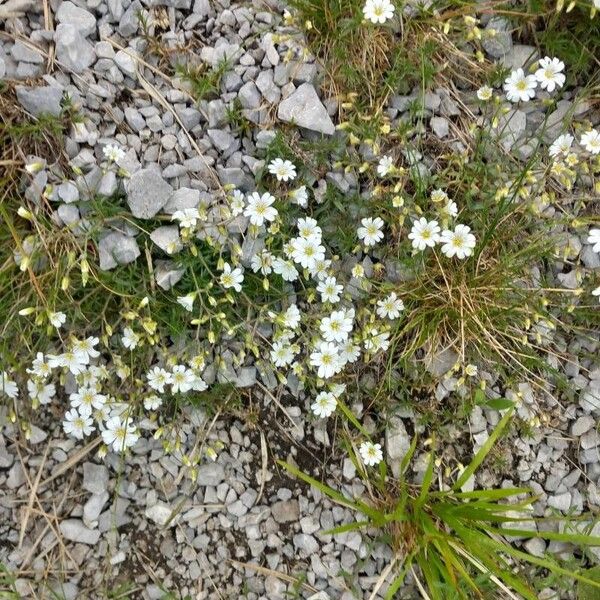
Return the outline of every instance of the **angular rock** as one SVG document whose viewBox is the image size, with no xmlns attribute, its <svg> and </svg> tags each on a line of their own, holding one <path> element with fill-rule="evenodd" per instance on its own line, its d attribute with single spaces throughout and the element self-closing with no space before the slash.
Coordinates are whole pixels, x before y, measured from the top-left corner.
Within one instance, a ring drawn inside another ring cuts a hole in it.
<svg viewBox="0 0 600 600">
<path fill-rule="evenodd" d="M 72 181 L 67 181 L 60 184 L 57 188 L 57 192 L 59 197 L 63 202 L 68 203 L 76 202 L 79 198 L 79 191 L 77 187 Z"/>
<path fill-rule="evenodd" d="M 24 42 L 17 40 L 11 49 L 10 53 L 16 61 L 37 64 L 41 64 L 44 62 L 44 58 L 39 52 L 25 44 Z"/>
<path fill-rule="evenodd" d="M 404 424 L 400 417 L 392 417 L 390 420 L 386 429 L 386 450 L 392 470 L 395 476 L 399 476 L 400 464 L 410 447 L 411 441 Z"/>
<path fill-rule="evenodd" d="M 17 99 L 23 108 L 32 115 L 37 117 L 43 114 L 49 114 L 53 116 L 59 116 L 61 112 L 62 91 L 58 89 L 50 86 L 28 88 L 23 86 L 16 86 Z"/>
<path fill-rule="evenodd" d="M 200 194 L 199 190 L 183 187 L 179 187 L 170 197 L 168 201 L 163 208 L 163 211 L 168 214 L 173 214 L 174 212 L 188 208 L 197 208 L 200 202 Z"/>
<path fill-rule="evenodd" d="M 491 56 L 495 58 L 501 58 L 511 50 L 512 46 L 512 37 L 510 31 L 511 26 L 509 21 L 505 17 L 498 16 L 491 18 L 486 26 L 484 34 L 482 38 L 482 45 L 485 51 Z"/>
<path fill-rule="evenodd" d="M 175 225 L 171 226 L 162 226 L 154 230 L 150 235 L 152 241 L 167 254 L 173 254 L 180 251 L 183 247 L 179 233 L 179 228 Z"/>
<path fill-rule="evenodd" d="M 164 526 L 168 524 L 171 526 L 175 526 L 180 516 L 179 514 L 173 515 L 173 510 L 167 505 L 160 502 L 152 506 L 147 507 L 145 511 L 145 516 L 160 526 Z"/>
<path fill-rule="evenodd" d="M 83 36 L 75 26 L 68 24 L 61 24 L 57 26 L 54 38 L 56 47 L 56 57 L 61 66 L 74 73 L 81 73 L 90 67 L 96 58 L 94 48 Z"/>
<path fill-rule="evenodd" d="M 186 270 L 177 268 L 172 261 L 163 261 L 157 260 L 155 267 L 155 279 L 157 284 L 164 290 L 169 290 L 180 281 L 185 271 Z"/>
<path fill-rule="evenodd" d="M 107 467 L 103 465 L 99 465 L 89 462 L 83 463 L 83 479 L 82 488 L 94 494 L 100 494 L 108 489 L 109 473 Z"/>
<path fill-rule="evenodd" d="M 293 123 L 301 127 L 314 131 L 328 135 L 332 135 L 335 131 L 335 127 L 325 107 L 319 98 L 313 85 L 309 83 L 304 83 L 288 97 L 279 104 L 278 111 L 278 118 L 284 122 Z"/>
<path fill-rule="evenodd" d="M 126 185 L 127 198 L 127 202 L 134 217 L 144 219 L 148 219 L 153 217 L 164 207 L 172 193 L 173 189 L 162 177 L 156 168 L 147 168 L 140 170 L 133 174 Z"/>
<path fill-rule="evenodd" d="M 197 483 L 201 486 L 215 486 L 225 480 L 225 470 L 221 464 L 214 462 L 212 463 L 206 463 L 199 466 L 198 471 Z"/>
<path fill-rule="evenodd" d="M 297 500 L 293 499 L 283 501 L 275 502 L 271 507 L 272 516 L 276 522 L 280 524 L 297 521 L 299 517 L 299 505 Z"/>
<path fill-rule="evenodd" d="M 62 24 L 68 24 L 76 27 L 80 34 L 86 37 L 96 31 L 96 20 L 93 14 L 86 10 L 77 6 L 69 0 L 64 0 L 59 7 L 56 16 L 57 21 Z"/>
<path fill-rule="evenodd" d="M 68 540 L 89 545 L 95 545 L 98 541 L 100 537 L 100 530 L 92 530 L 85 526 L 81 520 L 77 519 L 66 519 L 60 523 L 59 528 L 63 536 Z"/>
<path fill-rule="evenodd" d="M 140 250 L 135 238 L 123 234 L 119 232 L 110 232 L 101 239 L 98 245 L 99 251 L 99 265 L 101 270 L 110 270 L 114 268 L 118 265 L 124 265 L 135 261 L 140 255 Z"/>
</svg>

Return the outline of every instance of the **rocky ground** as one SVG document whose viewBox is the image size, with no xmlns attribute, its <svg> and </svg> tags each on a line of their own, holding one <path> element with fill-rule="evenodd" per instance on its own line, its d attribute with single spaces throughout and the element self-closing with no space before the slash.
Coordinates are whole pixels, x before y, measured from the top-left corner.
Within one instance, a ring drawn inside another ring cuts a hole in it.
<svg viewBox="0 0 600 600">
<path fill-rule="evenodd" d="M 389 581 L 376 588 L 391 558 L 390 548 L 355 531 L 333 537 L 321 532 L 354 519 L 352 513 L 286 475 L 275 460 L 293 461 L 309 474 L 319 475 L 326 464 L 329 482 L 354 497 L 365 492 L 352 461 L 334 448 L 332 441 L 342 420 L 316 421 L 309 416 L 312 399 L 300 389 L 279 389 L 272 371 L 247 363 L 205 373 L 205 382 L 227 381 L 255 391 L 239 415 L 214 419 L 202 409 L 186 409 L 181 419 L 182 447 L 169 455 L 152 435 L 157 425 L 147 419 L 141 426 L 146 432 L 126 458 L 112 454 L 98 459 L 96 440 L 83 445 L 66 438 L 59 423 L 63 416 L 48 410 L 34 425 L 30 440 L 0 415 L 0 563 L 17 576 L 16 588 L 23 598 L 103 598 L 119 590 L 133 598 L 189 597 L 196 599 L 281 599 L 291 597 L 338 600 L 383 598 Z M 296 124 L 304 136 L 334 135 L 338 103 L 319 91 L 320 68 L 293 37 L 283 20 L 283 3 L 272 0 L 249 3 L 226 0 L 51 0 L 47 2 L 9 0 L 0 10 L 11 10 L 0 31 L 0 79 L 16 80 L 16 99 L 30 115 L 59 114 L 67 101 L 86 117 L 65 139 L 65 160 L 81 174 L 67 176 L 60 161 L 46 164 L 30 181 L 24 195 L 35 202 L 49 182 L 56 224 L 84 232 L 97 225 L 92 198 L 123 193 L 131 215 L 154 225 L 156 215 L 165 222 L 150 232 L 155 283 L 167 291 L 183 276 L 168 256 L 180 245 L 179 228 L 168 220 L 175 211 L 202 205 L 225 245 L 248 226 L 243 217 L 218 230 L 226 184 L 245 192 L 254 190 L 256 174 L 264 167 L 264 152 L 280 124 Z M 506 396 L 516 401 L 523 420 L 538 416 L 538 425 L 498 447 L 499 468 L 484 467 L 473 483 L 478 487 L 528 485 L 537 496 L 536 516 L 600 511 L 600 437 L 597 430 L 600 396 L 597 334 L 562 341 L 571 360 L 558 364 L 572 388 L 570 398 L 518 381 Z M 122 221 L 104 229 L 99 240 L 99 267 L 107 271 L 145 258 L 137 229 Z M 425 96 L 428 125 L 438 139 L 454 143 L 454 124 L 464 106 L 476 112 L 472 94 L 440 89 Z M 499 420 L 498 411 L 476 407 L 465 426 L 450 426 L 442 457 L 469 459 Z M 216 68 L 224 58 L 229 62 L 215 97 L 196 102 L 188 80 L 169 68 L 183 57 Z M 505 115 L 502 144 L 528 157 L 527 136 L 537 131 L 544 116 L 536 109 L 518 108 Z M 411 432 L 423 430 L 412 410 L 404 409 L 388 419 L 384 434 L 386 457 L 394 465 L 407 451 Z M 535 48 L 514 43 L 509 31 L 487 43 L 486 52 L 514 69 L 535 58 Z M 600 122 L 599 110 L 565 97 L 545 125 L 549 139 L 555 138 L 567 113 Z M 352 175 L 333 169 L 312 185 L 316 199 L 330 185 L 346 193 L 359 185 Z M 189 479 L 183 457 L 206 444 L 218 449 L 216 460 L 199 465 L 196 483 Z M 522 544 L 535 557 L 549 551 L 566 557 L 574 550 L 567 544 L 534 538 Z M 600 257 L 581 236 L 569 240 L 584 269 L 599 269 Z M 567 260 L 556 265 L 557 281 L 568 288 L 578 287 L 578 270 Z M 107 164 L 101 148 L 114 142 L 127 151 L 119 165 L 130 177 Z M 400 119 L 417 92 L 390 98 L 389 118 Z M 253 128 L 235 129 L 226 116 L 234 103 Z M 572 593 L 551 582 L 540 598 L 570 598 Z M 439 383 L 434 395 L 442 401 L 457 385 L 451 377 Z M 401 598 L 419 598 L 410 573 Z M 414 479 L 425 470 L 424 453 L 415 461 Z M 243 260 L 248 263 L 256 248 L 242 246 Z M 351 406 L 358 417 L 364 408 L 357 398 Z M 440 375 L 452 367 L 441 358 Z M 160 34 L 160 53 L 151 47 Z M 365 428 L 375 432 L 375 424 L 366 419 Z"/>
</svg>

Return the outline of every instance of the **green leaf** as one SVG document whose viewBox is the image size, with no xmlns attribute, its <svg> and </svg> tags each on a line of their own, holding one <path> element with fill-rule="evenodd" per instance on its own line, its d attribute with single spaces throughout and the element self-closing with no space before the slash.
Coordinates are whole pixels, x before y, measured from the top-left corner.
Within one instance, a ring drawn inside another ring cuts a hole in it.
<svg viewBox="0 0 600 600">
<path fill-rule="evenodd" d="M 353 531 L 358 530 L 371 525 L 371 521 L 357 521 L 357 522 L 345 524 L 338 526 L 334 528 L 323 531 L 323 535 L 334 535 L 344 533 L 349 531 Z"/>
<path fill-rule="evenodd" d="M 341 410 L 346 417 L 365 437 L 369 437 L 368 433 L 360 423 L 356 417 L 348 407 L 338 398 L 337 405 Z"/>
<path fill-rule="evenodd" d="M 490 399 L 482 404 L 485 407 L 495 410 L 503 410 L 511 408 L 515 406 L 514 402 L 505 398 L 496 398 L 494 399 Z"/>
<path fill-rule="evenodd" d="M 512 408 L 507 411 L 486 441 L 476 454 L 472 461 L 466 468 L 457 480 L 453 487 L 453 490 L 459 490 L 474 473 L 485 458 L 508 423 L 515 408 Z"/>
</svg>

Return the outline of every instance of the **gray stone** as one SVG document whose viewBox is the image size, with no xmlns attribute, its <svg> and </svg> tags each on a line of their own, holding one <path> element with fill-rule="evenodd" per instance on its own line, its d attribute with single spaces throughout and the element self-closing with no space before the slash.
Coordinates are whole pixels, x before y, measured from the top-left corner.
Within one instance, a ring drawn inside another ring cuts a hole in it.
<svg viewBox="0 0 600 600">
<path fill-rule="evenodd" d="M 563 512 L 567 512 L 571 506 L 571 492 L 566 492 L 561 494 L 556 495 L 552 495 L 548 497 L 547 502 L 548 506 L 556 509 Z"/>
<path fill-rule="evenodd" d="M 139 0 L 135 0 L 123 14 L 120 20 L 118 28 L 120 34 L 125 38 L 130 38 L 137 32 L 139 25 L 139 14 L 142 13 L 142 6 Z"/>
<path fill-rule="evenodd" d="M 255 109 L 259 107 L 261 103 L 261 95 L 257 87 L 254 82 L 250 81 L 241 87 L 238 93 L 238 96 L 241 106 L 246 109 Z"/>
<path fill-rule="evenodd" d="M 449 132 L 449 124 L 448 120 L 442 117 L 432 117 L 430 121 L 430 125 L 433 131 L 437 137 L 441 139 L 447 136 Z"/>
<path fill-rule="evenodd" d="M 93 14 L 86 10 L 75 5 L 69 0 L 64 0 L 59 7 L 56 16 L 57 21 L 62 24 L 68 24 L 76 27 L 80 34 L 86 37 L 96 31 L 96 20 Z"/>
<path fill-rule="evenodd" d="M 501 58 L 511 50 L 512 46 L 512 37 L 510 31 L 511 26 L 509 21 L 505 17 L 498 16 L 491 18 L 486 26 L 482 39 L 482 45 L 485 51 L 491 56 L 495 58 Z"/>
<path fill-rule="evenodd" d="M 225 471 L 222 465 L 216 462 L 202 464 L 198 468 L 197 482 L 199 486 L 215 486 L 225 480 Z"/>
<path fill-rule="evenodd" d="M 117 65 L 122 72 L 126 75 L 133 78 L 136 74 L 137 68 L 137 60 L 135 57 L 135 52 L 130 49 L 126 50 L 119 50 L 115 55 L 114 60 Z"/>
<path fill-rule="evenodd" d="M 126 186 L 127 198 L 127 202 L 134 217 L 142 219 L 148 219 L 154 217 L 166 204 L 173 191 L 171 186 L 164 180 L 159 172 L 154 168 L 146 168 L 138 171 L 132 175 Z"/>
<path fill-rule="evenodd" d="M 307 63 L 294 61 L 290 61 L 288 69 L 288 72 L 294 84 L 299 85 L 303 83 L 308 83 L 313 84 L 316 82 L 318 71 L 317 65 L 314 63 Z"/>
<path fill-rule="evenodd" d="M 282 524 L 290 522 L 296 522 L 299 517 L 299 506 L 298 501 L 294 499 L 276 502 L 271 507 L 272 516 L 277 523 Z"/>
<path fill-rule="evenodd" d="M 140 250 L 135 239 L 131 237 L 115 231 L 108 234 L 102 237 L 98 245 L 99 251 L 99 265 L 101 270 L 110 270 L 114 268 L 118 265 L 124 265 L 135 261 L 140 255 Z"/>
<path fill-rule="evenodd" d="M 239 372 L 235 383 L 236 387 L 250 387 L 256 383 L 256 367 L 252 366 L 248 367 L 242 367 Z"/>
<path fill-rule="evenodd" d="M 295 547 L 299 550 L 301 556 L 308 557 L 315 553 L 319 551 L 319 545 L 315 538 L 311 535 L 302 533 L 294 535 L 293 539 L 293 543 Z"/>
<path fill-rule="evenodd" d="M 404 424 L 401 418 L 396 416 L 391 418 L 386 428 L 386 449 L 392 471 L 396 478 L 400 473 L 400 464 L 410 447 L 411 441 Z"/>
<path fill-rule="evenodd" d="M 158 502 L 157 504 L 147 507 L 145 511 L 145 516 L 158 525 L 162 527 L 168 524 L 171 527 L 176 525 L 179 519 L 180 514 L 173 515 L 173 510 L 166 504 Z"/>
<path fill-rule="evenodd" d="M 83 481 L 82 485 L 83 489 L 94 494 L 100 494 L 108 489 L 109 473 L 107 467 L 104 465 L 99 465 L 89 462 L 83 463 Z"/>
<path fill-rule="evenodd" d="M 532 46 L 522 45 L 515 45 L 501 58 L 501 62 L 507 69 L 514 70 L 518 68 L 522 68 L 526 69 L 530 64 L 539 59 L 539 54 L 536 48 Z"/>
<path fill-rule="evenodd" d="M 97 520 L 101 513 L 104 506 L 109 499 L 109 495 L 107 491 L 105 491 L 98 494 L 92 494 L 92 495 L 85 504 L 83 508 L 83 521 L 85 525 L 91 529 L 94 529 L 97 525 Z"/>
<path fill-rule="evenodd" d="M 62 91 L 56 88 L 48 86 L 30 88 L 22 86 L 16 86 L 16 92 L 18 101 L 25 110 L 34 116 L 39 116 L 43 114 L 49 114 L 53 116 L 59 116 L 61 112 Z"/>
<path fill-rule="evenodd" d="M 256 147 L 260 149 L 265 149 L 269 147 L 269 146 L 276 137 L 276 132 L 271 130 L 261 130 L 256 133 Z"/>
<path fill-rule="evenodd" d="M 301 127 L 328 135 L 332 135 L 335 131 L 335 127 L 325 107 L 319 98 L 313 84 L 305 83 L 279 104 L 278 111 L 278 118 L 284 122 L 293 123 Z"/>
<path fill-rule="evenodd" d="M 66 226 L 71 226 L 77 224 L 80 220 L 80 214 L 79 210 L 76 205 L 70 204 L 60 204 L 57 210 L 58 216 L 62 222 Z"/>
<path fill-rule="evenodd" d="M 0 444 L 0 469 L 7 469 L 11 467 L 14 461 L 14 455 L 8 452 L 4 444 Z"/>
<path fill-rule="evenodd" d="M 526 114 L 520 110 L 513 109 L 505 114 L 500 115 L 498 121 L 497 134 L 504 148 L 508 150 L 514 146 L 524 133 L 526 128 Z"/>
<path fill-rule="evenodd" d="M 55 34 L 56 57 L 59 64 L 68 70 L 74 73 L 81 73 L 90 67 L 96 58 L 94 48 L 82 35 L 75 26 L 67 24 L 61 24 L 57 26 Z"/>
<path fill-rule="evenodd" d="M 42 55 L 39 52 L 25 44 L 24 42 L 17 40 L 11 49 L 11 54 L 14 59 L 19 62 L 24 62 L 36 64 L 43 64 L 44 60 Z"/>
<path fill-rule="evenodd" d="M 214 147 L 221 152 L 225 152 L 232 147 L 236 143 L 236 139 L 232 135 L 225 131 L 220 129 L 209 129 L 207 133 Z"/>
<path fill-rule="evenodd" d="M 125 120 L 130 127 L 136 132 L 140 131 L 146 127 L 146 122 L 144 118 L 138 110 L 134 108 L 130 107 L 126 107 L 124 111 Z"/>
<path fill-rule="evenodd" d="M 179 210 L 182 210 L 188 208 L 197 208 L 200 202 L 200 194 L 199 190 L 183 187 L 182 187 L 173 192 L 168 201 L 163 208 L 163 211 L 168 214 L 172 214 Z"/>
<path fill-rule="evenodd" d="M 281 95 L 280 89 L 275 85 L 272 70 L 260 71 L 256 81 L 256 85 L 267 102 L 274 104 L 280 101 Z"/>
<path fill-rule="evenodd" d="M 150 235 L 151 240 L 161 249 L 168 254 L 173 254 L 180 251 L 183 247 L 179 233 L 179 228 L 175 225 L 171 226 L 161 226 L 154 230 Z"/>
<path fill-rule="evenodd" d="M 57 188 L 57 192 L 60 199 L 65 202 L 68 203 L 76 202 L 79 198 L 79 191 L 77 187 L 72 181 L 67 181 L 60 184 Z"/>
<path fill-rule="evenodd" d="M 66 519 L 60 523 L 59 528 L 63 536 L 68 540 L 89 545 L 95 545 L 98 541 L 100 537 L 100 530 L 92 530 L 85 526 L 81 520 L 77 519 Z"/>
<path fill-rule="evenodd" d="M 451 348 L 446 348 L 438 352 L 431 354 L 426 362 L 425 368 L 428 372 L 436 377 L 441 377 L 453 368 L 458 359 L 458 354 Z"/>
<path fill-rule="evenodd" d="M 162 289 L 169 290 L 180 281 L 184 273 L 184 269 L 177 268 L 172 261 L 156 261 L 155 270 L 155 281 Z"/>
<path fill-rule="evenodd" d="M 114 195 L 118 188 L 118 182 L 117 177 L 114 171 L 109 171 L 104 173 L 98 184 L 96 191 L 99 196 L 109 197 Z"/>
</svg>

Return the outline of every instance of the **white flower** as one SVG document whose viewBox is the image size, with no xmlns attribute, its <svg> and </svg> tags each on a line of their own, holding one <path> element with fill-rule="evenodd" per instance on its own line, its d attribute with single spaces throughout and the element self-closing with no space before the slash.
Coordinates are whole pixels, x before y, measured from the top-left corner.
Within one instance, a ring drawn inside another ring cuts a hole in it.
<svg viewBox="0 0 600 600">
<path fill-rule="evenodd" d="M 285 281 L 292 282 L 297 279 L 299 274 L 297 270 L 291 261 L 284 260 L 283 258 L 278 257 L 273 260 L 273 271 L 277 274 L 281 276 Z"/>
<path fill-rule="evenodd" d="M 106 402 L 106 396 L 98 393 L 96 389 L 92 388 L 80 388 L 77 392 L 70 394 L 69 398 L 71 407 L 77 409 L 82 416 L 91 416 L 93 408 L 100 409 Z"/>
<path fill-rule="evenodd" d="M 302 238 L 297 238 L 293 248 L 292 257 L 295 262 L 300 264 L 303 268 L 311 270 L 316 266 L 317 261 L 325 260 L 325 248 L 320 244 L 318 240 L 313 237 L 306 238 L 300 237 Z"/>
<path fill-rule="evenodd" d="M 83 355 L 86 359 L 88 363 L 91 358 L 97 358 L 101 354 L 94 348 L 99 342 L 99 338 L 90 336 L 83 340 L 76 340 L 73 344 L 73 352 Z"/>
<path fill-rule="evenodd" d="M 382 350 L 384 351 L 388 349 L 390 344 L 389 338 L 391 334 L 387 331 L 379 332 L 377 328 L 373 328 L 369 333 L 370 337 L 366 338 L 364 341 L 364 346 L 367 351 L 377 352 Z"/>
<path fill-rule="evenodd" d="M 432 202 L 436 203 L 447 202 L 449 199 L 448 195 L 444 190 L 440 189 L 435 189 L 437 190 L 432 191 L 430 195 Z"/>
<path fill-rule="evenodd" d="M 325 279 L 329 276 L 329 270 L 331 266 L 332 262 L 330 259 L 324 259 L 316 261 L 314 267 L 310 271 L 311 277 L 321 281 Z"/>
<path fill-rule="evenodd" d="M 182 296 L 177 296 L 177 302 L 187 311 L 192 313 L 193 308 L 193 304 L 197 293 L 192 292 Z"/>
<path fill-rule="evenodd" d="M 241 284 L 244 279 L 243 270 L 238 267 L 231 269 L 231 266 L 226 262 L 223 267 L 223 272 L 220 277 L 220 281 L 221 285 L 225 288 L 232 288 L 239 293 L 242 289 Z"/>
<path fill-rule="evenodd" d="M 317 290 L 321 295 L 322 302 L 326 302 L 335 303 L 339 302 L 343 287 L 341 284 L 337 284 L 337 281 L 335 277 L 329 277 L 318 283 Z"/>
<path fill-rule="evenodd" d="M 382 24 L 393 17 L 395 7 L 390 0 L 366 0 L 363 10 L 364 18 L 370 21 L 374 24 Z"/>
<path fill-rule="evenodd" d="M 269 173 L 276 176 L 277 180 L 286 182 L 295 179 L 296 175 L 296 169 L 293 163 L 288 160 L 284 160 L 280 158 L 276 158 L 269 163 L 268 167 Z"/>
<path fill-rule="evenodd" d="M 49 404 L 56 393 L 56 389 L 54 384 L 45 384 L 44 381 L 38 380 L 33 380 L 29 379 L 27 382 L 28 393 L 31 400 L 37 400 L 41 405 Z"/>
<path fill-rule="evenodd" d="M 283 316 L 283 323 L 285 327 L 294 330 L 299 326 L 301 319 L 301 314 L 296 304 L 291 304 L 285 312 Z"/>
<path fill-rule="evenodd" d="M 377 217 L 375 218 L 363 218 L 361 221 L 362 227 L 358 228 L 357 234 L 360 240 L 362 240 L 366 247 L 372 246 L 379 242 L 383 239 L 384 235 L 381 230 L 385 224 L 381 218 Z"/>
<path fill-rule="evenodd" d="M 392 157 L 386 155 L 380 158 L 377 168 L 377 172 L 380 177 L 384 177 L 390 173 L 394 171 L 394 165 Z"/>
<path fill-rule="evenodd" d="M 363 442 L 359 448 L 359 452 L 363 461 L 366 466 L 374 466 L 378 464 L 383 460 L 383 456 L 382 449 L 380 444 L 374 444 L 371 442 Z"/>
<path fill-rule="evenodd" d="M 128 349 L 132 350 L 136 348 L 140 341 L 140 336 L 134 332 L 131 328 L 125 327 L 123 331 L 122 342 L 123 346 Z"/>
<path fill-rule="evenodd" d="M 48 355 L 48 363 L 51 368 L 61 367 L 66 368 L 74 375 L 78 375 L 86 369 L 87 361 L 85 355 L 79 353 L 75 353 L 71 351 L 68 351 L 59 355 Z"/>
<path fill-rule="evenodd" d="M 338 349 L 337 345 L 331 342 L 321 342 L 315 351 L 310 354 L 310 364 L 318 369 L 317 373 L 319 378 L 327 379 L 334 375 L 339 369 L 339 362 Z"/>
<path fill-rule="evenodd" d="M 274 365 L 278 367 L 284 367 L 290 365 L 294 359 L 295 355 L 293 346 L 286 340 L 280 341 L 274 342 L 270 354 L 271 359 Z"/>
<path fill-rule="evenodd" d="M 542 89 L 547 89 L 548 92 L 553 92 L 556 87 L 560 88 L 564 85 L 566 78 L 562 72 L 565 68 L 565 64 L 557 58 L 551 58 L 547 56 L 539 61 L 539 67 L 535 73 L 535 77 L 539 83 Z"/>
<path fill-rule="evenodd" d="M 118 163 L 118 161 L 125 157 L 125 153 L 122 149 L 115 145 L 108 144 L 103 147 L 103 153 L 106 159 L 113 162 Z"/>
<path fill-rule="evenodd" d="M 318 418 L 327 418 L 334 412 L 337 406 L 337 398 L 333 393 L 321 391 L 316 397 L 315 402 L 311 406 L 312 411 Z"/>
<path fill-rule="evenodd" d="M 172 383 L 172 378 L 171 373 L 160 367 L 154 366 L 146 375 L 147 380 L 150 387 L 155 390 L 161 393 L 164 393 L 164 386 Z"/>
<path fill-rule="evenodd" d="M 252 270 L 256 273 L 260 271 L 263 275 L 267 275 L 271 273 L 272 269 L 273 255 L 267 250 L 263 249 L 260 253 L 254 255 L 251 259 L 251 266 Z"/>
<path fill-rule="evenodd" d="M 50 322 L 56 329 L 60 329 L 64 325 L 66 321 L 66 315 L 62 312 L 49 312 L 48 317 Z"/>
<path fill-rule="evenodd" d="M 7 372 L 0 372 L 0 392 L 12 399 L 16 399 L 18 396 L 18 388 L 15 382 L 9 379 Z"/>
<path fill-rule="evenodd" d="M 558 137 L 550 146 L 549 151 L 550 156 L 554 157 L 560 154 L 565 155 L 569 154 L 572 144 L 574 140 L 573 136 L 569 134 L 563 134 Z"/>
<path fill-rule="evenodd" d="M 128 419 L 122 420 L 120 416 L 112 416 L 105 422 L 105 428 L 102 432 L 102 437 L 105 444 L 110 447 L 111 445 L 114 452 L 120 452 L 134 445 L 139 438 L 134 425 L 130 423 Z"/>
<path fill-rule="evenodd" d="M 584 146 L 587 151 L 595 155 L 600 153 L 600 133 L 596 129 L 592 129 L 582 135 L 580 142 L 581 145 Z"/>
<path fill-rule="evenodd" d="M 456 258 L 463 259 L 471 255 L 476 244 L 476 239 L 468 226 L 458 224 L 454 231 L 448 230 L 443 231 L 440 238 L 442 245 L 442 253 L 448 257 L 452 257 L 456 255 Z"/>
<path fill-rule="evenodd" d="M 272 205 L 276 198 L 267 192 L 262 195 L 262 196 L 256 192 L 254 192 L 247 197 L 247 205 L 244 211 L 244 216 L 250 217 L 250 222 L 256 226 L 262 226 L 265 220 L 270 222 L 275 220 L 279 212 Z"/>
<path fill-rule="evenodd" d="M 353 278 L 360 279 L 362 279 L 365 275 L 365 271 L 363 265 L 359 263 L 357 263 L 352 269 L 351 273 Z"/>
<path fill-rule="evenodd" d="M 477 90 L 477 95 L 478 99 L 483 101 L 487 101 L 491 99 L 493 95 L 493 90 L 490 86 L 484 85 Z"/>
<path fill-rule="evenodd" d="M 533 99 L 535 96 L 535 89 L 537 86 L 537 81 L 535 75 L 525 75 L 522 68 L 518 68 L 510 74 L 510 76 L 506 79 L 503 87 L 506 93 L 508 100 L 512 102 L 527 101 Z"/>
<path fill-rule="evenodd" d="M 175 211 L 171 217 L 171 220 L 175 220 L 178 221 L 181 228 L 185 228 L 192 229 L 196 227 L 197 221 L 200 217 L 199 212 L 197 208 L 184 208 L 184 209 Z"/>
<path fill-rule="evenodd" d="M 162 399 L 155 395 L 151 395 L 144 399 L 144 408 L 149 411 L 153 411 L 158 409 L 162 404 Z"/>
<path fill-rule="evenodd" d="M 77 439 L 82 439 L 86 436 L 90 435 L 94 429 L 92 418 L 88 415 L 80 415 L 76 410 L 72 409 L 65 413 L 65 419 L 63 422 L 63 429 L 67 435 L 71 435 Z"/>
<path fill-rule="evenodd" d="M 245 206 L 245 201 L 244 194 L 238 189 L 234 190 L 230 199 L 230 207 L 232 214 L 234 217 L 242 214 Z"/>
<path fill-rule="evenodd" d="M 306 186 L 302 186 L 290 192 L 290 199 L 297 204 L 303 208 L 306 208 L 308 204 L 308 194 Z"/>
<path fill-rule="evenodd" d="M 340 345 L 339 350 L 339 355 L 340 359 L 343 364 L 349 363 L 353 363 L 357 361 L 360 355 L 360 347 L 356 344 L 350 339 L 348 339 Z"/>
<path fill-rule="evenodd" d="M 329 316 L 322 319 L 319 327 L 324 339 L 329 342 L 342 342 L 347 339 L 353 327 L 353 318 L 344 310 L 334 311 Z"/>
<path fill-rule="evenodd" d="M 436 220 L 428 221 L 422 216 L 418 221 L 414 221 L 410 232 L 408 238 L 412 240 L 412 247 L 418 250 L 425 250 L 426 247 L 434 247 L 440 238 L 439 234 L 440 228 Z"/>
<path fill-rule="evenodd" d="M 299 218 L 297 222 L 297 226 L 300 238 L 311 239 L 320 243 L 322 236 L 322 231 L 318 224 L 316 220 L 310 217 L 303 218 Z"/>
<path fill-rule="evenodd" d="M 173 393 L 179 393 L 177 392 L 185 393 L 192 389 L 194 385 L 196 377 L 193 371 L 184 365 L 175 365 L 172 370 L 171 377 L 172 379 L 171 384 Z"/>
<path fill-rule="evenodd" d="M 404 304 L 402 300 L 398 298 L 395 292 L 391 292 L 389 296 L 377 302 L 377 314 L 382 318 L 389 318 L 390 320 L 394 320 L 400 316 L 400 312 L 404 310 Z"/>
<path fill-rule="evenodd" d="M 51 372 L 51 368 L 49 364 L 45 360 L 44 354 L 42 352 L 38 352 L 35 359 L 33 360 L 31 369 L 27 369 L 28 373 L 35 376 L 39 378 L 45 378 L 49 376 Z"/>
<path fill-rule="evenodd" d="M 474 377 L 476 376 L 478 372 L 478 368 L 477 366 L 472 364 L 469 364 L 465 367 L 464 371 L 466 375 L 470 377 Z"/>
<path fill-rule="evenodd" d="M 592 250 L 595 252 L 600 253 L 600 229 L 592 228 L 589 232 L 587 242 L 588 243 L 593 245 Z"/>
<path fill-rule="evenodd" d="M 592 295 L 597 296 L 600 302 L 600 286 L 591 291 Z M 600 3 L 600 0 L 598 0 L 599 1 Z"/>
<path fill-rule="evenodd" d="M 449 199 L 447 203 L 445 206 L 442 210 L 443 213 L 449 217 L 453 218 L 457 216 L 458 214 L 458 209 L 457 205 L 454 201 L 450 200 Z"/>
<path fill-rule="evenodd" d="M 198 392 L 204 391 L 208 389 L 208 385 L 206 383 L 200 376 L 196 375 L 195 374 L 194 380 L 192 383 L 192 389 L 195 391 L 200 391 Z"/>
</svg>

